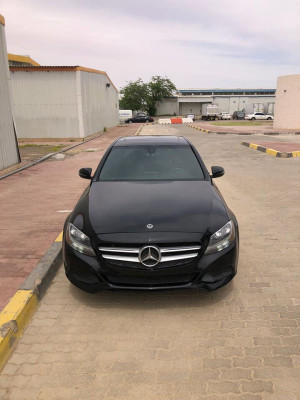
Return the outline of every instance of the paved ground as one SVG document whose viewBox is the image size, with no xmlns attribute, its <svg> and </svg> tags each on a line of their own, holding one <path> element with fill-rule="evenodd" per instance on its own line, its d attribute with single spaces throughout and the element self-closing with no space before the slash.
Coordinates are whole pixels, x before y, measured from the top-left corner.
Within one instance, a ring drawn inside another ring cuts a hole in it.
<svg viewBox="0 0 300 400">
<path fill-rule="evenodd" d="M 80 194 L 87 185 L 87 181 L 78 177 L 78 169 L 85 166 L 96 167 L 108 145 L 119 136 L 133 135 L 141 124 L 135 124 L 131 126 L 113 128 L 101 137 L 75 148 L 69 152 L 65 159 L 44 162 L 0 181 L 0 218 L 1 222 L 0 235 L 0 311 L 4 308 L 10 298 L 29 274 L 50 246 L 62 229 L 62 225 L 68 213 L 74 206 Z"/>
<path fill-rule="evenodd" d="M 175 291 L 156 293 L 120 292 L 105 292 L 94 295 L 84 293 L 69 284 L 60 270 L 19 344 L 15 353 L 4 369 L 0 378 L 0 398 L 6 400 L 62 399 L 117 400 L 183 400 L 298 400 L 300 396 L 300 346 L 299 229 L 300 205 L 299 158 L 282 159 L 268 156 L 240 145 L 240 137 L 203 134 L 186 126 L 153 126 L 143 127 L 142 134 L 179 134 L 188 137 L 199 149 L 207 165 L 222 165 L 226 170 L 225 176 L 216 181 L 229 205 L 235 212 L 239 221 L 241 241 L 239 271 L 233 282 L 218 291 L 208 294 L 197 291 Z M 55 210 L 72 206 L 75 201 L 73 192 L 63 205 L 56 204 L 60 196 L 52 198 Z M 85 155 L 84 159 L 79 158 L 75 170 L 89 159 Z"/>
</svg>

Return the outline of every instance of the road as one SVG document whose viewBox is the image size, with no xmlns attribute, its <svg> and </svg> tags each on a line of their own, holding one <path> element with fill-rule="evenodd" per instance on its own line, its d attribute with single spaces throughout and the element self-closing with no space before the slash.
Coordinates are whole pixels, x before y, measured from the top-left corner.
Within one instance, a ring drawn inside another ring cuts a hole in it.
<svg viewBox="0 0 300 400">
<path fill-rule="evenodd" d="M 236 214 L 240 227 L 240 258 L 238 275 L 225 287 L 213 293 L 202 293 L 196 290 L 147 293 L 142 292 L 104 292 L 94 295 L 87 294 L 72 286 L 66 279 L 61 268 L 12 357 L 0 375 L 0 398 L 6 400 L 61 399 L 118 400 L 183 400 L 296 400 L 300 398 L 300 347 L 299 228 L 300 206 L 299 158 L 281 159 L 251 149 L 239 144 L 244 138 L 231 135 L 208 135 L 182 125 L 174 126 L 149 125 L 144 127 L 141 134 L 168 134 L 183 135 L 192 141 L 200 152 L 207 166 L 220 165 L 225 168 L 225 176 L 215 180 L 229 206 Z M 260 137 L 260 140 L 270 141 L 270 137 Z"/>
</svg>

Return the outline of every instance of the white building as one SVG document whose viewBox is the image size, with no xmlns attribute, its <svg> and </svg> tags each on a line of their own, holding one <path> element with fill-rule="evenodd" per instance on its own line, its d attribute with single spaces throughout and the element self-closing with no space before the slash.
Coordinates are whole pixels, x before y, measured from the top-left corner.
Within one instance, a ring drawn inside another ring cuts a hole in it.
<svg viewBox="0 0 300 400">
<path fill-rule="evenodd" d="M 0 170 L 6 168 L 19 162 L 20 160 L 19 152 L 16 137 L 11 104 L 11 86 L 7 55 L 6 41 L 5 36 L 5 19 L 0 14 Z"/>
<path fill-rule="evenodd" d="M 83 138 L 118 124 L 119 120 L 118 91 L 108 76 L 105 72 L 77 66 L 64 67 L 58 66 L 32 66 L 20 67 L 10 66 L 11 75 L 14 111 L 18 130 L 18 138 Z"/>
<path fill-rule="evenodd" d="M 194 115 L 201 116 L 205 107 L 209 104 L 217 104 L 219 112 L 228 112 L 232 114 L 235 111 L 244 111 L 247 113 L 251 113 L 255 111 L 260 111 L 273 114 L 274 110 L 275 96 L 275 89 L 180 89 L 175 97 L 165 99 L 158 105 L 157 114 L 160 115 L 185 115 L 192 112 Z"/>
<path fill-rule="evenodd" d="M 300 131 L 300 73 L 295 75 L 291 75 L 283 76 L 279 77 L 277 83 L 275 108 L 274 127 L 280 129 L 295 129 Z"/>
</svg>

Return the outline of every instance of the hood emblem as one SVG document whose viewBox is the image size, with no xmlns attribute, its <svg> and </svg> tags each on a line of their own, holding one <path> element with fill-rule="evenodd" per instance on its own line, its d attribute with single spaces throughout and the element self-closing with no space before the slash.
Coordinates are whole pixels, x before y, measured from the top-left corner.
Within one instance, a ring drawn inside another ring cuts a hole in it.
<svg viewBox="0 0 300 400">
<path fill-rule="evenodd" d="M 160 262 L 161 258 L 161 253 L 159 248 L 155 246 L 146 246 L 142 248 L 141 248 L 139 252 L 139 260 L 144 266 L 149 267 L 153 267 L 157 265 Z"/>
<path fill-rule="evenodd" d="M 153 225 L 152 224 L 148 224 L 145 226 L 149 229 L 152 229 L 153 227 Z"/>
</svg>

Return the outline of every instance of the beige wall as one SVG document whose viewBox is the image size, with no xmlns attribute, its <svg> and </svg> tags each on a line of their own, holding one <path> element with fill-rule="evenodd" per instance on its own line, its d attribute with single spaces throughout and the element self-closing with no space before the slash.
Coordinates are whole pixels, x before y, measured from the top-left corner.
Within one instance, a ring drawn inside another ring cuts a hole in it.
<svg viewBox="0 0 300 400">
<path fill-rule="evenodd" d="M 166 115 L 175 116 L 173 115 L 178 115 L 179 111 L 178 103 L 177 98 L 173 98 L 171 99 L 164 99 L 160 102 L 158 103 L 157 108 L 157 113 L 155 113 L 159 116 Z"/>
<path fill-rule="evenodd" d="M 274 118 L 274 128 L 283 129 L 300 129 L 300 74 L 292 75 L 282 76 L 278 78 L 277 83 L 276 96 Z"/>
</svg>

